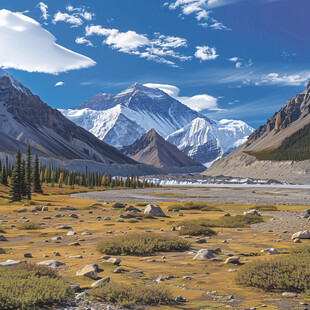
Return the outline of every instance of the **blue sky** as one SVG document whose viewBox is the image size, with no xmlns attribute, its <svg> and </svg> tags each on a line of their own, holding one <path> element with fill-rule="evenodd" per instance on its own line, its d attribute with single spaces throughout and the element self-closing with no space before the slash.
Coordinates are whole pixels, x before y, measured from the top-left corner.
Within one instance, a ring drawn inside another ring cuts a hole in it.
<svg viewBox="0 0 310 310">
<path fill-rule="evenodd" d="M 11 12 L 21 12 L 42 25 L 29 25 L 29 31 L 22 34 L 19 28 L 16 39 L 18 48 L 14 48 L 13 56 L 0 50 L 0 66 L 7 67 L 9 72 L 51 106 L 57 108 L 69 108 L 85 101 L 98 93 L 117 93 L 135 82 L 171 85 L 176 87 L 175 96 L 189 105 L 214 119 L 229 118 L 242 120 L 256 128 L 262 124 L 292 97 L 303 90 L 310 77 L 310 44 L 309 40 L 310 26 L 309 18 L 310 6 L 309 0 L 154 0 L 77 0 L 73 1 L 55 0 L 36 1 L 28 0 L 2 0 L 0 9 L 5 9 Z M 56 43 L 78 54 L 59 55 L 64 51 L 50 51 L 51 45 L 44 46 L 45 42 L 42 38 L 33 38 L 36 34 L 46 36 L 39 28 L 45 29 L 56 38 Z M 2 28 L 0 18 L 0 42 L 7 42 L 5 24 Z M 5 14 L 14 37 L 15 30 L 14 25 L 15 21 Z M 50 62 L 48 69 L 42 62 Z M 26 29 L 30 20 L 25 20 Z M 71 70 L 74 66 L 79 69 Z"/>
</svg>

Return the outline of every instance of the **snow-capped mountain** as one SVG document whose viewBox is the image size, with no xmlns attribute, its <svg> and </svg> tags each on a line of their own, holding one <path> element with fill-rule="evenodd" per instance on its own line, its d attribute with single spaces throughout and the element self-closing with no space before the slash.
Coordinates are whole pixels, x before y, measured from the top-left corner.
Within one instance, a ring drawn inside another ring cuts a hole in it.
<svg viewBox="0 0 310 310">
<path fill-rule="evenodd" d="M 254 130 L 242 121 L 223 120 L 219 122 L 214 121 L 202 114 L 191 109 L 161 90 L 152 88 L 136 83 L 119 94 L 100 94 L 80 105 L 68 110 L 59 110 L 69 119 L 92 133 L 100 139 L 116 147 L 122 147 L 133 143 L 150 130 L 153 129 L 195 160 L 204 164 L 209 163 L 238 147 Z"/>
<path fill-rule="evenodd" d="M 173 133 L 167 137 L 167 141 L 177 146 L 181 150 L 198 162 L 208 165 L 217 159 L 222 157 L 241 145 L 246 142 L 247 137 L 255 130 L 242 121 L 224 119 L 216 123 L 211 125 L 202 118 L 197 118 L 183 128 Z"/>
<path fill-rule="evenodd" d="M 66 166 L 73 165 L 81 167 L 85 170 L 85 165 L 95 167 L 96 170 L 103 170 L 109 173 L 129 173 L 142 174 L 149 173 L 153 174 L 157 169 L 139 163 L 126 156 L 118 150 L 100 140 L 86 130 L 78 126 L 66 118 L 57 110 L 53 109 L 43 102 L 39 97 L 35 95 L 5 71 L 0 68 L 0 160 L 2 156 L 2 153 L 11 154 L 16 152 L 19 147 L 24 154 L 28 142 L 32 145 L 33 151 L 43 158 L 45 163 L 49 160 L 52 162 L 59 161 L 66 162 Z"/>
<path fill-rule="evenodd" d="M 140 84 L 136 83 L 117 95 L 105 94 L 100 94 L 88 101 L 80 105 L 68 110 L 60 110 L 65 116 L 80 126 L 88 130 L 102 140 L 114 146 L 119 147 L 133 143 L 144 134 L 153 128 L 162 136 L 165 137 L 174 132 L 182 128 L 199 116 L 211 125 L 213 121 L 184 105 L 164 92 L 158 89 L 152 89 Z"/>
</svg>

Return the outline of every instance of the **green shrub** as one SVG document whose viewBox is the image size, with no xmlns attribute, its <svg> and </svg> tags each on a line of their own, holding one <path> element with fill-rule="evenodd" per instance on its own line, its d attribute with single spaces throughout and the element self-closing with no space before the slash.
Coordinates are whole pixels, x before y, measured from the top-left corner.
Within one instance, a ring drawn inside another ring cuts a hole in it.
<svg viewBox="0 0 310 310">
<path fill-rule="evenodd" d="M 170 205 L 169 209 L 180 210 L 194 210 L 211 211 L 222 211 L 216 207 L 208 205 L 209 204 L 198 202 L 187 202 L 183 204 L 178 204 Z"/>
<path fill-rule="evenodd" d="M 209 219 L 187 220 L 180 223 L 180 225 L 189 226 L 195 226 L 200 227 L 198 226 L 207 227 L 211 227 L 232 228 L 242 228 L 249 227 L 249 225 L 257 223 L 263 222 L 262 216 L 248 214 L 250 215 L 240 215 L 225 217 L 221 217 L 217 219 Z"/>
<path fill-rule="evenodd" d="M 125 307 L 134 307 L 137 305 L 157 306 L 162 305 L 170 305 L 174 303 L 173 297 L 171 293 L 168 289 L 161 286 L 156 285 L 148 286 L 141 284 L 127 284 L 121 283 L 112 282 L 108 283 L 105 283 L 98 287 L 91 290 L 91 295 L 97 299 L 105 302 L 112 303 Z"/>
<path fill-rule="evenodd" d="M 112 255 L 124 255 L 145 256 L 153 254 L 157 252 L 164 252 L 183 251 L 188 250 L 190 246 L 189 242 L 179 238 L 169 237 L 156 234 L 146 233 L 148 234 L 136 233 L 132 233 L 124 235 L 112 237 L 98 242 L 97 246 L 97 250 L 103 254 Z"/>
<path fill-rule="evenodd" d="M 274 257 L 271 259 L 266 259 L 246 264 L 238 273 L 236 279 L 237 283 L 249 286 L 260 288 L 266 291 L 278 291 L 282 292 L 286 291 L 293 292 L 307 292 L 310 288 L 310 264 L 309 266 L 310 255 L 309 248 L 305 248 L 298 251 L 293 251 L 292 254 Z"/>
<path fill-rule="evenodd" d="M 7 267 L 1 267 L 0 278 L 0 309 L 5 310 L 27 310 L 42 309 L 43 307 L 62 302 L 72 297 L 68 283 L 58 276 L 55 271 L 46 269 L 46 267 L 40 267 L 33 265 L 21 264 L 17 266 Z"/>
<path fill-rule="evenodd" d="M 179 234 L 182 235 L 198 236 L 202 235 L 205 236 L 209 236 L 216 235 L 216 232 L 210 228 L 203 225 L 198 225 L 188 224 L 190 225 L 185 225 L 179 230 Z"/>
<path fill-rule="evenodd" d="M 18 226 L 18 229 L 21 230 L 37 230 L 41 228 L 42 227 L 38 224 L 33 222 L 25 222 L 27 223 L 23 223 Z"/>
<path fill-rule="evenodd" d="M 256 209 L 258 211 L 276 211 L 279 209 L 275 206 L 269 205 L 270 206 L 265 205 L 267 206 L 257 206 L 250 208 L 252 209 Z"/>
</svg>

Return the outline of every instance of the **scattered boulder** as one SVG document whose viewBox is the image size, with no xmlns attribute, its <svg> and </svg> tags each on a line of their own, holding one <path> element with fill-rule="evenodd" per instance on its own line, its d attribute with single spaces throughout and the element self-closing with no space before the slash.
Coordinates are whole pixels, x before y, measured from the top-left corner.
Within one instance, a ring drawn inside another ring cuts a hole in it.
<svg viewBox="0 0 310 310">
<path fill-rule="evenodd" d="M 261 250 L 261 253 L 267 253 L 269 255 L 274 255 L 279 254 L 278 250 L 277 250 L 274 248 L 268 248 Z"/>
<path fill-rule="evenodd" d="M 296 293 L 290 292 L 284 292 L 282 295 L 282 297 L 292 298 L 296 298 L 298 295 Z"/>
<path fill-rule="evenodd" d="M 55 228 L 57 229 L 72 229 L 72 226 L 68 225 L 61 225 L 57 227 Z"/>
<path fill-rule="evenodd" d="M 301 217 L 306 218 L 310 218 L 310 209 L 307 209 L 303 211 Z"/>
<path fill-rule="evenodd" d="M 77 219 L 79 218 L 77 214 L 70 214 L 69 217 Z"/>
<path fill-rule="evenodd" d="M 115 265 L 119 265 L 121 263 L 121 259 L 117 258 L 110 258 L 106 261 L 109 263 L 111 263 Z"/>
<path fill-rule="evenodd" d="M 215 257 L 212 250 L 206 249 L 202 249 L 200 250 L 199 250 L 193 259 L 195 260 L 202 261 L 211 260 L 209 259 L 215 258 Z"/>
<path fill-rule="evenodd" d="M 39 265 L 41 265 L 46 266 L 52 268 L 56 268 L 60 266 L 64 265 L 64 263 L 56 260 L 45 260 L 47 261 L 43 261 L 36 264 Z"/>
<path fill-rule="evenodd" d="M 78 242 L 72 242 L 74 243 L 70 243 L 69 246 L 80 246 L 80 243 Z"/>
<path fill-rule="evenodd" d="M 67 206 L 66 209 L 66 210 L 71 211 L 76 211 L 77 209 L 76 208 L 71 206 Z"/>
<path fill-rule="evenodd" d="M 0 235 L 0 241 L 8 241 L 6 237 L 2 235 Z"/>
<path fill-rule="evenodd" d="M 92 232 L 86 231 L 84 232 L 82 232 L 81 235 L 84 236 L 88 235 L 92 235 Z"/>
<path fill-rule="evenodd" d="M 2 248 L 0 248 L 0 254 L 5 254 L 6 253 L 4 249 Z"/>
<path fill-rule="evenodd" d="M 55 237 L 54 237 L 50 240 L 55 241 L 61 240 L 64 239 L 60 236 L 57 236 Z"/>
<path fill-rule="evenodd" d="M 16 211 L 18 213 L 22 213 L 27 212 L 27 209 L 25 208 L 23 208 Z"/>
<path fill-rule="evenodd" d="M 150 204 L 148 205 L 147 205 L 144 211 L 145 216 L 146 215 L 150 215 L 156 217 L 164 217 L 166 216 L 164 212 L 162 210 L 158 205 L 156 206 Z"/>
<path fill-rule="evenodd" d="M 138 213 L 136 212 L 141 212 L 140 209 L 139 209 L 135 207 L 130 205 L 131 206 L 126 207 L 125 210 L 125 211 L 129 212 Z"/>
<path fill-rule="evenodd" d="M 224 264 L 233 263 L 235 264 L 239 264 L 240 262 L 240 257 L 236 256 L 230 256 L 232 257 L 228 257 L 225 261 Z"/>
<path fill-rule="evenodd" d="M 186 298 L 185 298 L 180 295 L 176 297 L 175 300 L 177 302 L 186 302 Z"/>
<path fill-rule="evenodd" d="M 32 258 L 33 257 L 31 253 L 25 253 L 24 256 L 26 258 Z"/>
<path fill-rule="evenodd" d="M 292 235 L 291 239 L 310 239 L 310 232 L 307 230 L 303 231 L 296 232 L 296 233 Z"/>
<path fill-rule="evenodd" d="M 76 275 L 79 276 L 83 276 L 88 277 L 92 279 L 97 280 L 98 278 L 97 272 L 99 268 L 96 268 L 99 266 L 95 264 L 91 264 L 86 266 L 81 270 L 76 272 Z"/>
<path fill-rule="evenodd" d="M 10 266 L 17 265 L 23 263 L 25 263 L 25 261 L 20 261 L 8 259 L 6 262 L 2 262 L 1 261 L 0 266 Z"/>
<path fill-rule="evenodd" d="M 256 209 L 252 209 L 248 211 L 246 211 L 242 214 L 247 215 L 260 215 L 260 214 Z"/>
<path fill-rule="evenodd" d="M 73 231 L 69 231 L 67 234 L 67 236 L 72 236 L 77 234 L 77 233 Z"/>
<path fill-rule="evenodd" d="M 102 283 L 106 283 L 110 282 L 110 277 L 105 277 L 101 279 L 96 281 L 97 282 L 92 283 L 91 286 L 92 287 L 96 287 L 102 284 Z"/>
<path fill-rule="evenodd" d="M 295 240 L 294 238 L 294 243 L 301 243 L 301 240 L 297 238 Z"/>
<path fill-rule="evenodd" d="M 122 203 L 114 203 L 112 207 L 118 209 L 124 209 L 125 207 L 126 206 Z"/>
</svg>

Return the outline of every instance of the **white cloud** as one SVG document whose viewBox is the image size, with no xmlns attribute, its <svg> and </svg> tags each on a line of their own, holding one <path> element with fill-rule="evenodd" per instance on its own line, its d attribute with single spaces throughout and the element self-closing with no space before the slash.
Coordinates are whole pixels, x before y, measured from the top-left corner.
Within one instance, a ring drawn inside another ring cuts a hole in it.
<svg viewBox="0 0 310 310">
<path fill-rule="evenodd" d="M 289 75 L 283 74 L 285 75 L 281 75 L 277 73 L 270 73 L 266 75 L 263 75 L 259 80 L 255 82 L 255 85 L 259 86 L 263 84 L 275 85 L 290 86 L 300 86 L 306 84 L 308 80 L 309 82 L 310 76 L 310 72 L 306 72 L 302 73 Z"/>
<path fill-rule="evenodd" d="M 48 7 L 45 3 L 41 2 L 38 4 L 40 9 L 42 13 L 42 18 L 45 20 L 47 20 L 49 15 L 48 14 Z"/>
<path fill-rule="evenodd" d="M 169 95 L 170 96 L 176 99 L 192 109 L 196 111 L 209 110 L 215 111 L 219 111 L 220 110 L 218 106 L 218 99 L 212 96 L 206 94 L 202 94 L 196 95 L 191 97 L 179 96 L 180 90 L 178 87 L 172 85 L 162 84 L 150 83 L 146 83 L 145 86 L 150 88 L 159 89 L 163 91 Z"/>
<path fill-rule="evenodd" d="M 219 55 L 216 54 L 216 49 L 215 47 L 203 46 L 197 46 L 196 49 L 195 57 L 201 60 L 202 61 L 212 60 L 216 59 Z"/>
<path fill-rule="evenodd" d="M 95 65 L 95 62 L 91 59 L 67 49 L 55 43 L 56 39 L 51 33 L 46 30 L 37 22 L 33 19 L 21 13 L 14 13 L 8 10 L 2 9 L 0 13 L 0 67 L 7 68 L 12 68 L 32 72 L 41 72 L 55 74 L 75 69 L 86 68 Z"/>
<path fill-rule="evenodd" d="M 89 21 L 91 21 L 95 15 L 94 13 L 91 13 L 85 10 L 85 8 L 74 8 L 73 6 L 69 5 L 66 7 L 67 11 L 71 14 L 61 12 L 59 11 L 55 14 L 52 22 L 55 24 L 58 22 L 64 22 L 72 25 L 72 27 L 77 27 L 81 26 L 84 22 L 84 20 Z"/>
<path fill-rule="evenodd" d="M 237 57 L 233 57 L 228 59 L 227 60 L 234 63 L 235 63 L 235 67 L 238 69 L 251 67 L 253 64 L 251 57 L 246 63 L 242 58 Z"/>
<path fill-rule="evenodd" d="M 84 45 L 89 46 L 93 47 L 93 46 L 92 42 L 84 37 L 77 37 L 75 41 L 77 44 L 86 44 Z"/>
<path fill-rule="evenodd" d="M 199 25 L 205 28 L 209 27 L 214 30 L 222 30 L 227 31 L 231 29 L 215 19 L 210 17 L 211 9 L 214 8 L 227 5 L 241 0 L 173 0 L 164 4 L 171 10 L 180 9 L 182 13 L 181 16 L 188 15 L 195 15 L 196 21 L 197 19 Z M 212 23 L 207 23 L 206 21 L 210 21 Z"/>
<path fill-rule="evenodd" d="M 154 36 L 151 40 L 147 35 L 138 33 L 134 31 L 130 31 L 122 32 L 117 29 L 104 28 L 100 25 L 86 26 L 86 37 L 96 35 L 105 37 L 102 43 L 109 46 L 112 48 L 124 53 L 135 55 L 145 59 L 167 64 L 171 66 L 177 66 L 173 60 L 167 58 L 176 59 L 180 61 L 187 61 L 193 58 L 190 56 L 186 56 L 175 50 L 178 49 L 187 47 L 187 40 L 183 38 L 163 35 L 154 32 Z"/>
<path fill-rule="evenodd" d="M 55 86 L 56 87 L 63 86 L 64 84 L 64 82 L 60 81 L 56 83 Z"/>
</svg>

